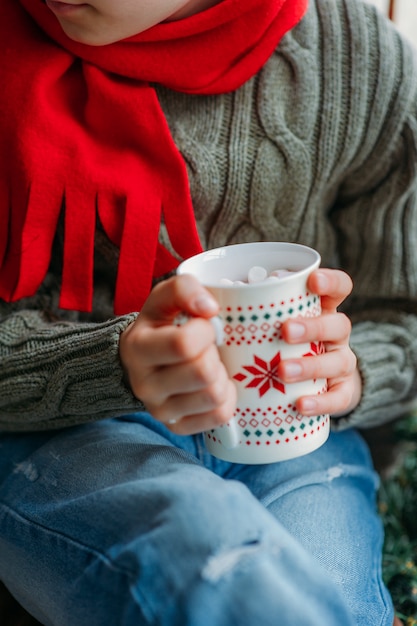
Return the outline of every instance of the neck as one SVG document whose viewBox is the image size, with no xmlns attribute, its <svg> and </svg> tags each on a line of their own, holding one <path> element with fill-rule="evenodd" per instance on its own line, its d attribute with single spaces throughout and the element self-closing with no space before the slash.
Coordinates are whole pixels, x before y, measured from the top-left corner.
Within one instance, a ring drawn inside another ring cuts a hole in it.
<svg viewBox="0 0 417 626">
<path fill-rule="evenodd" d="M 223 0 L 190 0 L 180 9 L 173 14 L 167 21 L 176 21 L 190 16 L 208 9 L 215 5 L 220 3 Z"/>
</svg>

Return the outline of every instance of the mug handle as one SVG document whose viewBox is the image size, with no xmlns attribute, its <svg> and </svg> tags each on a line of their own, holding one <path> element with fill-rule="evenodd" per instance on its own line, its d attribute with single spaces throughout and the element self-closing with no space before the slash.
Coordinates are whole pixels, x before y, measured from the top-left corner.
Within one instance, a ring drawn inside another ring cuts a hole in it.
<svg viewBox="0 0 417 626">
<path fill-rule="evenodd" d="M 239 443 L 240 439 L 238 427 L 235 417 L 232 417 L 230 421 L 216 430 L 220 431 L 221 441 L 222 445 L 227 449 L 234 449 Z M 215 342 L 218 347 L 222 345 L 224 341 L 224 337 L 223 322 L 219 316 L 213 316 L 209 320 L 215 332 Z M 185 313 L 180 313 L 174 318 L 173 323 L 178 326 L 185 324 L 193 316 L 190 316 Z"/>
</svg>

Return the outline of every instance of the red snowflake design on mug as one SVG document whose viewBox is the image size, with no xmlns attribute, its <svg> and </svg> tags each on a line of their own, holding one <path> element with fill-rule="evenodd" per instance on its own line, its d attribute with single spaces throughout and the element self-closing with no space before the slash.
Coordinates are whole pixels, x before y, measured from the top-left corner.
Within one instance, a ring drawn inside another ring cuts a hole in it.
<svg viewBox="0 0 417 626">
<path fill-rule="evenodd" d="M 270 389 L 274 389 L 284 394 L 286 392 L 284 384 L 278 376 L 277 371 L 278 365 L 281 360 L 281 353 L 279 350 L 269 363 L 255 354 L 253 357 L 254 364 L 241 366 L 245 372 L 239 372 L 232 377 L 239 383 L 246 382 L 250 374 L 251 378 L 244 387 L 248 388 L 258 388 L 259 397 L 263 397 Z M 322 342 L 315 343 L 311 341 L 310 346 L 310 351 L 302 355 L 303 357 L 319 355 L 325 353 L 325 348 Z"/>
<path fill-rule="evenodd" d="M 317 356 L 325 353 L 325 347 L 323 342 L 316 342 L 318 343 L 311 342 L 310 345 L 310 351 L 302 355 L 303 357 L 310 356 Z"/>
<path fill-rule="evenodd" d="M 236 381 L 241 382 L 246 381 L 250 374 L 252 377 L 250 381 L 246 384 L 246 388 L 257 388 L 259 393 L 259 397 L 263 396 L 271 389 L 275 389 L 285 394 L 285 386 L 278 376 L 277 371 L 278 365 L 281 359 L 281 354 L 279 350 L 270 362 L 268 362 L 256 355 L 253 355 L 254 364 L 241 366 L 248 374 L 242 372 L 237 373 L 233 377 Z"/>
</svg>

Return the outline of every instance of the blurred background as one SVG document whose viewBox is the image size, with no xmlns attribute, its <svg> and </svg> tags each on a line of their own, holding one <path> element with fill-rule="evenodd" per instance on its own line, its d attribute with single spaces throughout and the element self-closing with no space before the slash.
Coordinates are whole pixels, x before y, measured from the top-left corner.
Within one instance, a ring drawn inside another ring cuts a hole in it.
<svg viewBox="0 0 417 626">
<path fill-rule="evenodd" d="M 368 0 L 386 14 L 391 10 L 393 13 L 393 18 L 399 29 L 415 46 L 417 49 L 417 0 Z"/>
</svg>

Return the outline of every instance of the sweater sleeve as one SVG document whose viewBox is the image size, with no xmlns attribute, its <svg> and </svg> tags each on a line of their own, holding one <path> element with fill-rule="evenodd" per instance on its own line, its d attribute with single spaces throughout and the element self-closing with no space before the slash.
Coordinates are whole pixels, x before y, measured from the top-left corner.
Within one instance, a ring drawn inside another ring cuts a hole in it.
<svg viewBox="0 0 417 626">
<path fill-rule="evenodd" d="M 359 119 L 361 140 L 356 159 L 352 160 L 339 191 L 337 204 L 331 218 L 338 234 L 338 248 L 341 266 L 354 278 L 354 296 L 346 307 L 353 324 L 351 346 L 356 354 L 363 381 L 363 396 L 360 404 L 352 414 L 334 421 L 336 429 L 351 426 L 369 427 L 386 422 L 404 414 L 417 400 L 417 52 L 401 39 L 394 27 L 369 7 L 364 7 L 368 27 L 366 59 L 359 81 L 352 85 L 356 99 L 360 93 L 367 101 L 367 115 Z"/>
<path fill-rule="evenodd" d="M 134 318 L 134 314 L 98 323 L 91 323 L 64 321 L 49 321 L 44 313 L 34 310 L 21 310 L 6 315 L 7 305 L 0 303 L 0 430 L 19 431 L 38 430 L 68 426 L 125 413 L 144 408 L 123 383 L 123 372 L 118 354 L 119 335 Z"/>
</svg>

